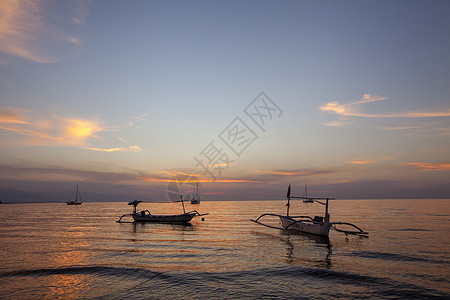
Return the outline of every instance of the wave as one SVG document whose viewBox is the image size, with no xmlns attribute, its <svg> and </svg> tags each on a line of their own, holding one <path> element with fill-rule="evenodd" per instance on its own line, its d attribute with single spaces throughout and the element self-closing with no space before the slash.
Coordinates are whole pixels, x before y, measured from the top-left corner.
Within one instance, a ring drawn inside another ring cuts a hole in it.
<svg viewBox="0 0 450 300">
<path fill-rule="evenodd" d="M 362 251 L 364 252 L 351 252 L 344 255 L 349 256 L 355 256 L 367 258 L 372 258 L 386 260 L 395 261 L 418 262 L 430 263 L 439 264 L 450 264 L 450 262 L 445 260 L 438 260 L 421 257 L 407 255 L 394 253 L 378 252 Z"/>
<path fill-rule="evenodd" d="M 412 228 L 406 228 L 402 229 L 391 229 L 391 231 L 403 231 L 420 232 L 426 232 L 435 231 L 433 230 L 428 229 Z"/>
<path fill-rule="evenodd" d="M 297 299 L 322 298 L 347 299 L 388 298 L 425 299 L 440 299 L 449 298 L 450 294 L 416 285 L 385 278 L 326 269 L 293 266 L 271 267 L 240 271 L 226 272 L 157 272 L 144 268 L 97 266 L 77 266 L 70 267 L 13 271 L 0 273 L 0 278 L 7 278 L 12 282 L 18 278 L 28 277 L 32 280 L 41 279 L 46 276 L 63 275 L 79 276 L 84 275 L 91 280 L 96 277 L 108 277 L 109 286 L 101 281 L 96 281 L 98 286 L 90 287 L 95 294 L 83 294 L 83 298 L 96 299 L 122 299 L 126 298 L 139 299 L 181 298 L 200 299 L 212 298 L 219 299 L 253 299 L 257 298 L 266 299 L 280 298 L 285 299 L 293 298 Z M 49 295 L 43 295 L 44 299 Z"/>
</svg>

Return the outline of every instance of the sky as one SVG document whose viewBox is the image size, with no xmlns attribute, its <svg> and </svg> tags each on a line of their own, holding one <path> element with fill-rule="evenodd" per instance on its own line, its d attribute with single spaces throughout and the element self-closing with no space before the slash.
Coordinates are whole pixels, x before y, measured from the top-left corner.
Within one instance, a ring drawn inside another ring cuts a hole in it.
<svg viewBox="0 0 450 300">
<path fill-rule="evenodd" d="M 182 194 L 186 195 L 195 182 L 200 182 L 203 200 L 251 200 L 284 199 L 289 183 L 293 194 L 302 195 L 305 183 L 310 196 L 327 196 L 342 199 L 450 198 L 450 2 L 437 0 L 377 1 L 93 1 L 2 0 L 0 6 L 0 200 L 4 202 L 53 201 L 72 201 L 78 184 L 85 201 L 170 201 Z"/>
</svg>

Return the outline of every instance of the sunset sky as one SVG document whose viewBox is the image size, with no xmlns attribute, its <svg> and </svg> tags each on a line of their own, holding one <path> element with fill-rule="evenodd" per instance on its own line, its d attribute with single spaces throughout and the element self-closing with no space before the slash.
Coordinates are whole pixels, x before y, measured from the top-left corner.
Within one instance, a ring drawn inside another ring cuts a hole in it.
<svg viewBox="0 0 450 300">
<path fill-rule="evenodd" d="M 0 6 L 0 198 L 4 202 L 33 201 L 67 201 L 73 199 L 77 183 L 86 201 L 169 201 L 168 191 L 178 184 L 184 194 L 196 175 L 201 180 L 204 200 L 284 199 L 289 183 L 293 194 L 302 194 L 306 182 L 310 196 L 328 196 L 342 199 L 379 198 L 450 198 L 450 1 L 359 1 L 40 1 L 2 0 Z"/>
</svg>

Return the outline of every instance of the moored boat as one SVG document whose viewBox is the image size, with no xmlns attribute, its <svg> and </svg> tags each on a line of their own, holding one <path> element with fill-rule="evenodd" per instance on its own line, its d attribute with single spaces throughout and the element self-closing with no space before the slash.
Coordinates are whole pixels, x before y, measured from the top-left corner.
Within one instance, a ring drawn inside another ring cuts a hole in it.
<svg viewBox="0 0 450 300">
<path fill-rule="evenodd" d="M 69 205 L 81 205 L 83 201 L 82 200 L 81 194 L 78 189 L 78 185 L 77 184 L 76 191 L 76 197 L 74 201 L 67 201 L 66 204 Z M 78 195 L 79 197 L 81 199 L 78 199 Z"/>
<path fill-rule="evenodd" d="M 200 191 L 199 184 L 197 181 L 196 186 L 197 187 L 192 187 L 190 192 L 191 200 L 190 199 L 191 204 L 200 204 Z"/>
<path fill-rule="evenodd" d="M 328 237 L 330 229 L 345 233 L 346 235 L 350 234 L 365 235 L 369 234 L 357 226 L 353 224 L 345 222 L 330 222 L 330 215 L 328 211 L 329 200 L 333 200 L 336 198 L 308 197 L 296 197 L 290 195 L 290 186 L 289 184 L 287 195 L 288 202 L 286 203 L 287 209 L 286 215 L 282 215 L 270 213 L 261 214 L 257 219 L 251 219 L 251 221 L 264 226 L 277 229 L 288 230 L 294 230 L 311 234 Z M 290 198 L 294 198 L 308 200 L 308 202 L 315 202 L 325 206 L 325 211 L 324 216 L 289 216 L 290 204 Z M 269 225 L 259 220 L 266 216 L 274 216 L 279 217 L 280 221 L 281 227 Z M 335 225 L 347 225 L 353 228 L 351 230 L 339 229 Z"/>
<path fill-rule="evenodd" d="M 134 200 L 128 203 L 128 205 L 133 205 L 134 209 L 133 213 L 129 214 L 122 215 L 117 222 L 120 223 L 122 222 L 122 218 L 126 216 L 131 216 L 135 222 L 142 222 L 161 223 L 184 224 L 188 223 L 196 216 L 205 216 L 209 213 L 201 214 L 195 210 L 187 212 L 184 211 L 184 203 L 183 206 L 183 214 L 179 214 L 157 215 L 151 214 L 149 210 L 143 210 L 137 213 L 137 205 L 143 201 Z"/>
</svg>

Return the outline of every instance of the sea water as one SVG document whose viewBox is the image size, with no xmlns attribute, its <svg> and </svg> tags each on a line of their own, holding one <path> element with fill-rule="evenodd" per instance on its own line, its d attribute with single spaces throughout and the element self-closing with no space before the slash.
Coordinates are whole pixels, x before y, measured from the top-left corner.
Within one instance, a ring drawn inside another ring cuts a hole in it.
<svg viewBox="0 0 450 300">
<path fill-rule="evenodd" d="M 430 200 L 330 200 L 331 221 L 351 222 L 370 232 L 368 237 L 350 236 L 331 230 L 329 239 L 263 227 L 250 221 L 263 213 L 285 214 L 285 201 L 203 201 L 198 205 L 185 204 L 187 210 L 195 209 L 202 213 L 210 212 L 203 220 L 195 217 L 190 225 L 116 223 L 120 216 L 132 210 L 126 203 L 114 203 L 86 202 L 79 206 L 68 206 L 64 203 L 0 204 L 0 299 L 327 299 L 450 299 L 450 200 Z M 138 209 L 146 209 L 155 214 L 175 214 L 183 211 L 180 203 L 141 203 Z M 294 200 L 291 205 L 291 215 L 323 215 L 324 207 L 319 204 L 307 204 Z M 278 225 L 277 218 L 267 218 L 267 223 Z"/>
</svg>

